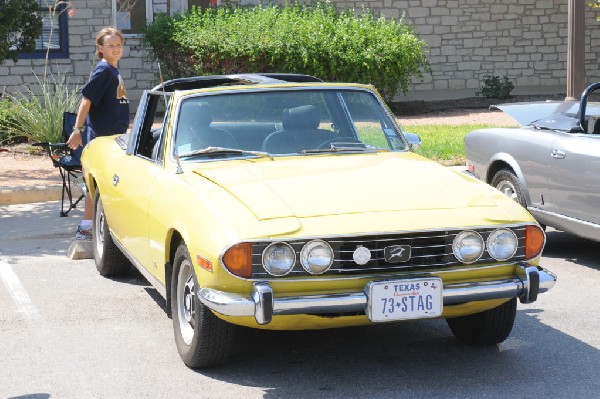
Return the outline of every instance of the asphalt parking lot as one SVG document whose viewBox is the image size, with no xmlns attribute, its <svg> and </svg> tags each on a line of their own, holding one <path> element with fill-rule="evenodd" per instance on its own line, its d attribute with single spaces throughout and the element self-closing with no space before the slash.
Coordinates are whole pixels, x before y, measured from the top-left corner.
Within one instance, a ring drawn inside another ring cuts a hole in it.
<svg viewBox="0 0 600 399">
<path fill-rule="evenodd" d="M 336 330 L 285 332 L 240 330 L 234 356 L 226 367 L 205 371 L 187 369 L 180 360 L 174 344 L 171 321 L 163 310 L 164 301 L 138 273 L 119 279 L 102 278 L 96 271 L 93 260 L 70 260 L 65 256 L 81 212 L 76 209 L 69 218 L 60 218 L 58 201 L 31 204 L 0 206 L 0 398 L 39 398 L 173 398 L 409 398 L 441 397 L 448 398 L 600 398 L 600 261 L 596 243 L 556 231 L 549 231 L 542 265 L 558 275 L 557 285 L 533 304 L 519 305 L 515 328 L 508 340 L 498 346 L 483 348 L 468 347 L 455 340 L 442 319 Z"/>
</svg>

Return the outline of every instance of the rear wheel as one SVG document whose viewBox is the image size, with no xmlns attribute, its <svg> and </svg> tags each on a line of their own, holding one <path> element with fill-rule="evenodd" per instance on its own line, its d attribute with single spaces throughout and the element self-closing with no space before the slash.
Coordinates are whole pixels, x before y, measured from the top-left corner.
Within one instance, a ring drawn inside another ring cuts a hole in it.
<svg viewBox="0 0 600 399">
<path fill-rule="evenodd" d="M 187 247 L 181 243 L 175 254 L 171 287 L 171 309 L 176 345 L 181 358 L 188 367 L 195 368 L 205 368 L 223 365 L 229 358 L 233 344 L 234 326 L 219 319 L 204 305 L 199 300 L 196 293 L 199 287 Z"/>
<path fill-rule="evenodd" d="M 105 217 L 102 201 L 98 191 L 95 197 L 95 204 L 92 224 L 93 230 L 92 239 L 94 256 L 96 267 L 99 273 L 104 276 L 113 276 L 127 274 L 130 270 L 130 264 L 128 260 L 121 251 L 115 244 L 110 234 L 108 224 Z"/>
<path fill-rule="evenodd" d="M 502 169 L 496 173 L 492 179 L 491 184 L 494 187 L 510 198 L 511 198 L 520 204 L 524 207 L 528 206 L 527 205 L 524 190 L 520 182 L 514 172 L 508 169 Z"/>
<path fill-rule="evenodd" d="M 469 345 L 478 346 L 494 345 L 504 341 L 509 335 L 512 330 L 516 314 L 517 300 L 514 298 L 509 301 L 495 308 L 477 314 L 445 319 L 453 334 L 460 340 Z"/>
</svg>

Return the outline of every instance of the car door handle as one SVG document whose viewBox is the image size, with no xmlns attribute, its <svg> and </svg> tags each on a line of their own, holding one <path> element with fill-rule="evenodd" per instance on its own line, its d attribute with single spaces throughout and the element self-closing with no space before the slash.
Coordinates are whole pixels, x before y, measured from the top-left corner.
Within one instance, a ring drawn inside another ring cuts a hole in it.
<svg viewBox="0 0 600 399">
<path fill-rule="evenodd" d="M 554 158 L 558 159 L 562 159 L 566 157 L 566 153 L 564 151 L 556 149 L 553 149 L 551 153 L 551 156 Z"/>
<path fill-rule="evenodd" d="M 114 173 L 112 181 L 113 185 L 113 186 L 117 186 L 119 182 L 119 177 L 116 173 L 115 175 Z"/>
</svg>

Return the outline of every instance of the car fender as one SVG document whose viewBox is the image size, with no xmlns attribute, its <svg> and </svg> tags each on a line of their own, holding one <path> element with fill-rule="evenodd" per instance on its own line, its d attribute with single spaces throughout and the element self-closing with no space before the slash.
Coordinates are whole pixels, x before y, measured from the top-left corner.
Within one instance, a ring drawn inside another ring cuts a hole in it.
<svg viewBox="0 0 600 399">
<path fill-rule="evenodd" d="M 516 159 L 508 153 L 502 152 L 493 154 L 490 159 L 488 168 L 486 172 L 485 179 L 486 183 L 491 184 L 494 175 L 500 170 L 510 168 L 514 173 L 523 189 L 527 205 L 531 205 L 531 201 L 527 184 L 520 166 Z"/>
</svg>

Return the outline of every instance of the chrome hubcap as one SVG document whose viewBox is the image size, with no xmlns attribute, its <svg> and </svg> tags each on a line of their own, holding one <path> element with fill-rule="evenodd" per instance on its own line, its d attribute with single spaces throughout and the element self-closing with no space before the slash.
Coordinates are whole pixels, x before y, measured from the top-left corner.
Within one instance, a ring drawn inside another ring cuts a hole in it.
<svg viewBox="0 0 600 399">
<path fill-rule="evenodd" d="M 93 237 L 94 242 L 95 240 L 96 247 L 96 251 L 99 257 L 102 258 L 103 254 L 104 225 L 104 215 L 103 208 L 101 202 L 99 202 L 97 207 L 96 214 L 96 222 Z"/>
<path fill-rule="evenodd" d="M 496 188 L 508 197 L 518 202 L 518 200 L 516 190 L 513 184 L 508 181 L 504 180 L 499 183 Z"/>
<path fill-rule="evenodd" d="M 191 344 L 194 334 L 195 326 L 195 302 L 194 298 L 195 292 L 195 285 L 193 277 L 192 267 L 189 261 L 185 259 L 180 266 L 177 284 L 177 305 L 179 325 L 182 337 L 185 343 L 189 345 Z"/>
<path fill-rule="evenodd" d="M 184 292 L 184 310 L 185 318 L 188 323 L 192 322 L 194 310 L 193 305 L 193 287 L 194 289 L 193 279 L 190 277 L 185 285 Z"/>
</svg>

